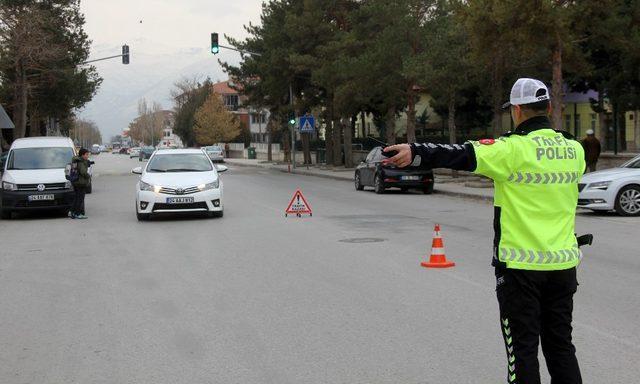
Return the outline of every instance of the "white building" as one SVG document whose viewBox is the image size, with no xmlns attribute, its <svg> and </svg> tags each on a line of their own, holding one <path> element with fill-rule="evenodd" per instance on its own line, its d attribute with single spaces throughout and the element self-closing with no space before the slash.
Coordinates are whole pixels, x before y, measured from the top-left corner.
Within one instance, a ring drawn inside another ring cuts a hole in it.
<svg viewBox="0 0 640 384">
<path fill-rule="evenodd" d="M 159 148 L 182 148 L 183 144 L 179 136 L 177 136 L 173 131 L 174 121 L 174 114 L 172 111 L 164 110 L 160 112 L 163 114 L 163 130 L 162 137 L 158 145 Z"/>
</svg>

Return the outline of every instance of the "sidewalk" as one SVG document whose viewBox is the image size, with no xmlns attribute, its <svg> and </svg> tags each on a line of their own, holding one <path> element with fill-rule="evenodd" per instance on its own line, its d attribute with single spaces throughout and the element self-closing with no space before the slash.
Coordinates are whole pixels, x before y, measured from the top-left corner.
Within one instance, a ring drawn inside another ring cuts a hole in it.
<svg viewBox="0 0 640 384">
<path fill-rule="evenodd" d="M 460 177 L 456 178 L 451 178 L 451 171 L 435 170 L 435 187 L 434 194 L 439 194 L 491 202 L 493 201 L 493 188 L 491 184 L 483 180 L 479 176 L 472 175 L 467 172 L 460 172 Z M 298 165 L 292 173 L 308 176 L 312 176 L 326 178 L 343 181 L 353 181 L 354 173 L 354 169 L 336 168 L 312 165 L 308 166 L 304 165 Z M 281 164 L 259 160 L 237 159 L 225 159 L 227 164 L 235 166 L 253 167 L 276 170 L 282 172 L 289 173 L 289 164 Z"/>
</svg>

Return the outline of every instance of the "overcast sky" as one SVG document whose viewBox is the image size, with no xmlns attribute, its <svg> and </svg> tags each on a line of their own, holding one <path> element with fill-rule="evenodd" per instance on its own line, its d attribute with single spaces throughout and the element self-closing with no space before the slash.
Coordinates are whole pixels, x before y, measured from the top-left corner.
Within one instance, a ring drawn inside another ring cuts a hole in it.
<svg viewBox="0 0 640 384">
<path fill-rule="evenodd" d="M 120 46 L 125 43 L 131 46 L 131 64 L 125 67 L 118 59 L 96 63 L 97 68 L 104 81 L 94 100 L 79 113 L 80 117 L 94 120 L 103 132 L 103 139 L 108 140 L 111 135 L 120 132 L 135 115 L 135 103 L 142 97 L 160 102 L 167 109 L 171 108 L 169 93 L 172 83 L 183 76 L 199 75 L 203 77 L 209 76 L 214 80 L 223 80 L 225 76 L 217 62 L 218 57 L 225 61 L 238 62 L 238 53 L 223 50 L 216 58 L 209 52 L 210 32 L 219 32 L 221 44 L 225 44 L 223 33 L 239 38 L 247 36 L 242 26 L 250 22 L 259 23 L 262 0 L 81 0 L 81 6 L 86 18 L 85 30 L 93 42 L 90 58 L 97 58 L 120 53 Z"/>
</svg>

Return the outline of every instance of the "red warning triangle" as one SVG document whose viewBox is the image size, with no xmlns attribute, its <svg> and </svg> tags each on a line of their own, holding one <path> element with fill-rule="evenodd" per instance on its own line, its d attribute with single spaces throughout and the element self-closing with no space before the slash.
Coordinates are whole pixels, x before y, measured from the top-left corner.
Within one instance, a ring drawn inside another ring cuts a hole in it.
<svg viewBox="0 0 640 384">
<path fill-rule="evenodd" d="M 300 189 L 298 189 L 294 194 L 285 212 L 285 217 L 289 214 L 294 214 L 300 216 L 303 214 L 308 214 L 312 217 L 312 210 L 310 206 L 304 197 Z"/>
</svg>

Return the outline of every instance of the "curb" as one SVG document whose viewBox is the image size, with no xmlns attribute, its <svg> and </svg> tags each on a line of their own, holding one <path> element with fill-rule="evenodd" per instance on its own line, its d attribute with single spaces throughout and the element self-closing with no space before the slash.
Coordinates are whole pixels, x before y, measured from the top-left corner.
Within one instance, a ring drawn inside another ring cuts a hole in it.
<svg viewBox="0 0 640 384">
<path fill-rule="evenodd" d="M 234 165 L 242 167 L 250 167 L 257 168 L 272 169 L 279 172 L 296 174 L 306 176 L 310 176 L 335 180 L 340 181 L 351 181 L 351 179 L 343 177 L 330 175 L 313 173 L 314 172 L 297 171 L 289 172 L 285 169 L 281 169 L 275 168 L 268 164 L 256 164 L 236 163 L 228 160 L 228 165 Z M 480 201 L 493 203 L 493 197 L 463 192 L 450 191 L 437 189 L 437 184 L 433 194 L 437 195 L 443 195 Z"/>
</svg>

